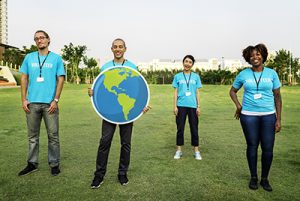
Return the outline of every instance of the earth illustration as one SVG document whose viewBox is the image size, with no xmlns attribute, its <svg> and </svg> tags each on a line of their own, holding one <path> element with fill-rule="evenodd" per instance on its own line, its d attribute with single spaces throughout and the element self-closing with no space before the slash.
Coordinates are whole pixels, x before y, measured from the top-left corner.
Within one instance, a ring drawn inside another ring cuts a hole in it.
<svg viewBox="0 0 300 201">
<path fill-rule="evenodd" d="M 143 110 L 148 104 L 150 95 L 148 86 L 143 76 L 137 71 L 129 67 L 123 66 L 115 66 L 104 71 L 100 73 L 98 77 L 95 80 L 92 88 L 94 93 L 91 99 L 94 107 L 99 116 L 109 122 L 117 124 L 123 124 L 132 122 L 139 118 L 142 114 Z"/>
</svg>

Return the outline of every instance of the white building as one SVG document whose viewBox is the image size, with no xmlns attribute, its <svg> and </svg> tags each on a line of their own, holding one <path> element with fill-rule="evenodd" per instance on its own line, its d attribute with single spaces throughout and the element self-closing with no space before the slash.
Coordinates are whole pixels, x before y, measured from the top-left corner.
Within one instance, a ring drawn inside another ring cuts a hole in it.
<svg viewBox="0 0 300 201">
<path fill-rule="evenodd" d="M 8 31 L 7 8 L 7 0 L 0 0 L 0 43 L 4 44 L 8 44 Z"/>
<path fill-rule="evenodd" d="M 223 60 L 223 66 L 221 61 L 216 58 L 212 58 L 210 59 L 196 59 L 196 61 L 193 67 L 193 70 L 197 69 L 206 71 L 209 70 L 219 70 L 217 69 L 225 70 L 236 71 L 237 69 L 242 67 L 243 65 L 241 61 L 237 59 L 233 59 Z M 137 64 L 138 68 L 142 71 L 155 71 L 168 69 L 169 70 L 179 70 L 183 69 L 182 62 L 182 60 L 161 59 L 154 59 L 150 62 L 141 62 Z M 223 68 L 221 67 L 224 66 Z"/>
</svg>

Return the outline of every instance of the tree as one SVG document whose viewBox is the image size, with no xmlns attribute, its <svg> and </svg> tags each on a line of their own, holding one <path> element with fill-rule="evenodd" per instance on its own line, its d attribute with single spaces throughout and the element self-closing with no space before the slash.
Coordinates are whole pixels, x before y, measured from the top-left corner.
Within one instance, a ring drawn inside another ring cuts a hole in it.
<svg viewBox="0 0 300 201">
<path fill-rule="evenodd" d="M 94 70 L 97 65 L 97 63 L 96 59 L 92 58 L 88 58 L 87 56 L 83 57 L 83 61 L 87 68 L 86 69 L 86 77 L 85 79 L 87 80 L 89 76 L 89 83 L 92 83 L 93 82 L 95 78 L 94 74 Z"/>
<path fill-rule="evenodd" d="M 276 51 L 276 54 L 274 58 L 269 58 L 266 62 L 266 66 L 273 68 L 277 72 L 282 84 L 287 84 L 291 85 L 296 83 L 296 79 L 299 78 L 297 74 L 298 71 L 299 73 L 299 58 L 293 58 L 293 56 L 290 51 L 289 51 L 282 49 L 278 51 Z"/>
<path fill-rule="evenodd" d="M 7 65 L 16 66 L 21 66 L 22 63 L 26 54 L 33 52 L 38 50 L 37 47 L 38 46 L 32 45 L 31 46 L 29 49 L 25 46 L 23 46 L 23 50 L 21 50 L 17 48 L 10 48 L 6 49 L 4 53 L 3 54 L 3 60 Z"/>
<path fill-rule="evenodd" d="M 78 68 L 79 64 L 84 56 L 85 53 L 87 49 L 87 47 L 83 45 L 84 46 L 77 45 L 79 46 L 75 46 L 71 43 L 68 45 L 64 45 L 64 47 L 62 50 L 63 54 L 62 55 L 63 60 L 64 60 L 69 64 L 65 66 L 67 67 L 65 68 L 70 68 L 70 79 L 68 75 L 68 77 L 71 82 L 79 84 L 80 80 L 79 79 L 78 72 Z"/>
</svg>

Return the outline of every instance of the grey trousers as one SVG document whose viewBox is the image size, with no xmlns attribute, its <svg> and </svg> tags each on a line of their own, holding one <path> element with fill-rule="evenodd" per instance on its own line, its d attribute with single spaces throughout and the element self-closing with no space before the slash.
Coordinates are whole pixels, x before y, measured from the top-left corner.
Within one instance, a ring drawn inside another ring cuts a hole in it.
<svg viewBox="0 0 300 201">
<path fill-rule="evenodd" d="M 39 149 L 39 140 L 41 121 L 43 119 L 45 124 L 48 136 L 48 162 L 51 168 L 59 165 L 60 159 L 60 155 L 59 132 L 59 110 L 57 109 L 55 113 L 49 114 L 47 110 L 49 109 L 50 105 L 42 103 L 32 103 L 28 106 L 30 110 L 30 113 L 26 113 L 27 120 L 28 136 L 29 145 L 28 162 L 33 164 L 36 166 L 38 165 Z"/>
</svg>

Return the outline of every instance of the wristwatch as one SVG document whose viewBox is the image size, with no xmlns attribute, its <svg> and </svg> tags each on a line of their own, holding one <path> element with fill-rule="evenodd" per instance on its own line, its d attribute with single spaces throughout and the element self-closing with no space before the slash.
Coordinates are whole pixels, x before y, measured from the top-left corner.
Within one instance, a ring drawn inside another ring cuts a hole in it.
<svg viewBox="0 0 300 201">
<path fill-rule="evenodd" d="M 59 101 L 59 99 L 55 98 L 54 100 L 57 104 Z"/>
</svg>

